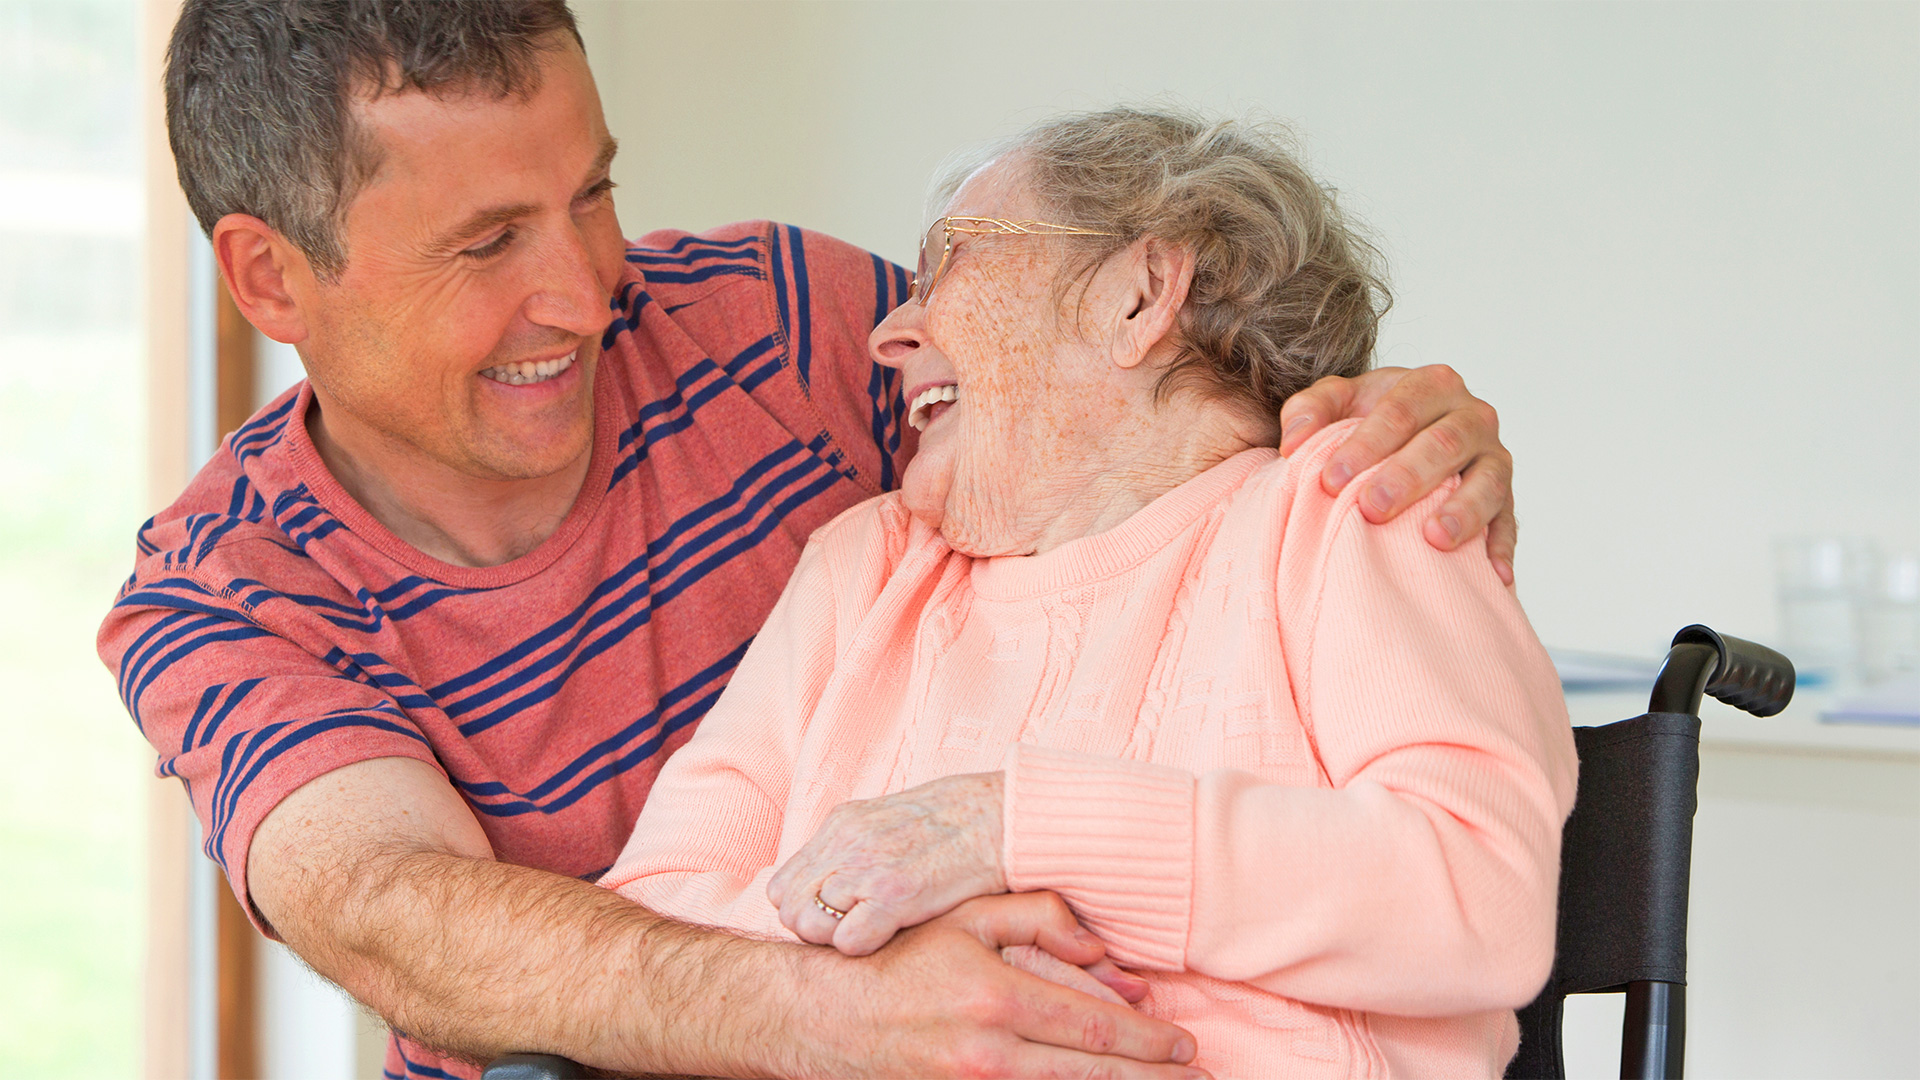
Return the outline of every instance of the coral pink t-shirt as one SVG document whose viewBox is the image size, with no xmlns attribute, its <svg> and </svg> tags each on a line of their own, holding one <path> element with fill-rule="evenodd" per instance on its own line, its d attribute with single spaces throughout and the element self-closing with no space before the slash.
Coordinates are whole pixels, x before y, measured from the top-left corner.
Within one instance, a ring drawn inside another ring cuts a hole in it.
<svg viewBox="0 0 1920 1080">
<path fill-rule="evenodd" d="M 1475 543 L 1446 554 L 1428 546 L 1419 529 L 1445 491 L 1384 526 L 1369 526 L 1352 503 L 1360 483 L 1330 498 L 1313 479 L 1352 423 L 1319 435 L 1290 461 L 1260 448 L 1239 454 L 1165 495 L 1116 528 L 1032 557 L 973 559 L 955 553 L 891 493 L 853 508 L 814 534 L 785 593 L 698 733 L 664 768 L 607 885 L 672 917 L 788 938 L 764 892 L 773 870 L 809 838 L 834 806 L 957 774 L 1005 769 L 1005 861 L 1013 890 L 1054 889 L 1152 989 L 1141 1009 L 1195 1032 L 1202 1066 L 1219 1076 L 1496 1076 L 1517 1046 L 1514 1009 L 1534 997 L 1552 964 L 1560 831 L 1575 794 L 1576 756 L 1556 674 L 1516 601 Z"/>
</svg>

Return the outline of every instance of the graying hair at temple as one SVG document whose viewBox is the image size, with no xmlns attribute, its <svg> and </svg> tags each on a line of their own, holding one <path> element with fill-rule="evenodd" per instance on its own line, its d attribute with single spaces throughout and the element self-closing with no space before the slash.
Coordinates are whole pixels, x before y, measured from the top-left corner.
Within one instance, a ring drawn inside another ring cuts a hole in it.
<svg viewBox="0 0 1920 1080">
<path fill-rule="evenodd" d="M 574 19 L 564 0 L 492 0 L 482 3 L 452 3 L 441 0 L 187 0 L 168 46 L 165 87 L 169 139 L 186 199 L 204 230 L 231 212 L 259 217 L 299 247 L 322 278 L 337 278 L 347 259 L 339 229 L 346 205 L 379 168 L 379 149 L 356 128 L 350 107 L 354 98 L 412 90 L 434 93 L 489 93 L 500 99 L 537 90 L 540 51 L 555 47 L 562 32 L 579 41 Z"/>
</svg>

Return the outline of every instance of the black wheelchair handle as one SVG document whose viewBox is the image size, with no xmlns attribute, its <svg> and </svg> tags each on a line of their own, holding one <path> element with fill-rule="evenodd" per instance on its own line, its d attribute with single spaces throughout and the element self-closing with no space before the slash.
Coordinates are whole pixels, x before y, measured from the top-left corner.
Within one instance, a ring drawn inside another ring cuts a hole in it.
<svg viewBox="0 0 1920 1080">
<path fill-rule="evenodd" d="M 1693 624 L 1676 634 L 1651 696 L 1649 712 L 1697 714 L 1702 693 L 1759 717 L 1772 716 L 1782 711 L 1792 699 L 1797 678 L 1791 660 L 1771 648 Z"/>
</svg>

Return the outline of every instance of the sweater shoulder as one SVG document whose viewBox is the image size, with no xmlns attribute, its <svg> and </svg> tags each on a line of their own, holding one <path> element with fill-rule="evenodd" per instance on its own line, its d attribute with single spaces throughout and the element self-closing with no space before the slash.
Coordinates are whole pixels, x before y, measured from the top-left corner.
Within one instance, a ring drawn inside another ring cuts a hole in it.
<svg viewBox="0 0 1920 1080">
<path fill-rule="evenodd" d="M 1425 517 L 1458 487 L 1459 477 L 1451 477 L 1391 521 L 1370 524 L 1360 510 L 1358 499 L 1379 467 L 1378 463 L 1353 478 L 1337 493 L 1329 493 L 1320 481 L 1323 470 L 1360 424 L 1356 418 L 1337 422 L 1313 436 L 1289 457 L 1277 458 L 1256 471 L 1240 491 L 1241 513 L 1281 528 L 1285 532 L 1281 547 L 1285 562 L 1320 561 L 1351 531 L 1366 543 L 1400 546 L 1410 539 L 1424 543 L 1421 533 Z"/>
</svg>

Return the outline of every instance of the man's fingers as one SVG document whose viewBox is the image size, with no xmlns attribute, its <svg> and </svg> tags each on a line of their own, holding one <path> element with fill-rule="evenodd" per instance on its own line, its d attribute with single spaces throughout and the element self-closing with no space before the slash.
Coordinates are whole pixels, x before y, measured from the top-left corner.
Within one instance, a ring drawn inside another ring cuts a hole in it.
<svg viewBox="0 0 1920 1080">
<path fill-rule="evenodd" d="M 1109 959 L 1103 959 L 1083 968 L 1087 974 L 1131 1004 L 1136 1004 L 1145 998 L 1149 988 L 1145 980 L 1120 968 Z"/>
<path fill-rule="evenodd" d="M 1014 968 L 1041 977 L 1064 987 L 1085 993 L 1099 1000 L 1118 1005 L 1128 1004 L 1127 1000 L 1105 982 L 1095 976 L 1090 969 L 1067 964 L 1037 946 L 1011 946 L 1000 950 L 1002 960 Z"/>
<path fill-rule="evenodd" d="M 1423 534 L 1430 544 L 1442 550 L 1452 550 L 1470 538 L 1476 536 L 1502 513 L 1510 513 L 1513 505 L 1511 487 L 1511 459 L 1498 447 L 1482 456 L 1467 468 L 1462 484 L 1423 526 Z M 1506 554 L 1511 559 L 1511 549 Z"/>
<path fill-rule="evenodd" d="M 1358 393 L 1358 386 L 1353 380 L 1336 376 L 1322 379 L 1292 396 L 1283 404 L 1280 416 L 1281 431 L 1280 454 L 1287 455 L 1325 426 L 1349 414 Z"/>
<path fill-rule="evenodd" d="M 1388 397 L 1380 402 L 1360 423 L 1328 461 L 1321 474 L 1322 487 L 1330 494 L 1339 494 L 1354 477 L 1382 461 L 1395 451 L 1407 445 L 1429 420 L 1411 404 L 1397 397 Z"/>
<path fill-rule="evenodd" d="M 1496 572 L 1507 586 L 1515 584 L 1514 558 L 1517 544 L 1517 522 L 1511 507 L 1498 514 L 1490 526 L 1487 537 L 1488 554 Z"/>
<path fill-rule="evenodd" d="M 1399 373 L 1390 383 L 1380 379 L 1384 372 L 1369 373 L 1358 397 L 1351 415 L 1365 417 L 1345 443 L 1330 459 L 1321 476 L 1324 489 L 1335 495 L 1354 477 L 1411 443 L 1418 432 L 1444 417 L 1458 418 L 1459 413 L 1485 406 L 1470 395 L 1456 372 L 1442 364 Z M 1481 440 L 1473 438 L 1464 440 L 1469 449 L 1477 447 Z M 1479 413 L 1468 413 L 1468 424 L 1481 419 Z M 1461 466 L 1473 456 L 1471 452 L 1458 460 Z M 1408 504 L 1424 493 L 1415 491 Z"/>
<path fill-rule="evenodd" d="M 1113 1055 L 1137 1062 L 1191 1062 L 1195 1051 L 1193 1036 L 1178 1027 L 1145 1017 L 1127 1007 L 1103 1002 L 1023 973 L 1011 1018 L 1013 1033 L 1027 1040 L 1097 1055 Z M 1068 907 L 1055 893 L 1039 892 L 974 899 L 959 907 L 949 916 L 993 948 L 1034 944 L 1067 963 L 1083 967 L 1102 959 L 1105 947 L 1079 924 Z M 1112 1075 L 1168 1075 L 1164 1073 L 1117 1072 Z"/>
<path fill-rule="evenodd" d="M 1391 455 L 1368 480 L 1356 498 L 1363 514 L 1374 523 L 1388 521 L 1471 465 L 1478 466 L 1487 458 L 1505 453 L 1492 437 L 1493 428 L 1463 412 L 1455 412 L 1420 430 L 1407 445 Z M 1476 533 L 1498 508 L 1484 505 L 1495 492 L 1489 490 L 1476 492 L 1469 505 L 1454 508 L 1473 510 L 1461 521 L 1467 528 L 1455 540 Z M 1498 469 L 1482 469 L 1484 481 L 1498 482 Z M 1505 498 L 1503 487 L 1496 493 Z"/>
<path fill-rule="evenodd" d="M 1178 1027 L 1143 1015 L 1125 1006 L 1100 1001 L 1045 980 L 1020 973 L 1021 989 L 1011 1031 L 1025 1040 L 1090 1054 L 1115 1056 L 1141 1063 L 1189 1064 L 1196 1054 L 1194 1036 Z"/>
<path fill-rule="evenodd" d="M 1095 1056 L 1045 1045 L 1028 1045 L 1022 1047 L 1008 1064 L 1006 1075 L 1064 1080 L 1089 1080 L 1093 1078 L 1119 1080 L 1208 1080 L 1209 1074 L 1195 1066 L 1179 1064 L 1151 1064 L 1119 1057 Z"/>
<path fill-rule="evenodd" d="M 1094 935 L 1081 926 L 1064 901 L 1052 892 L 1032 892 L 976 898 L 957 907 L 948 915 L 984 943 L 995 949 L 1021 945 L 1036 945 L 1067 963 L 1082 967 L 1102 959 L 1105 954 L 1104 944 Z"/>
</svg>

